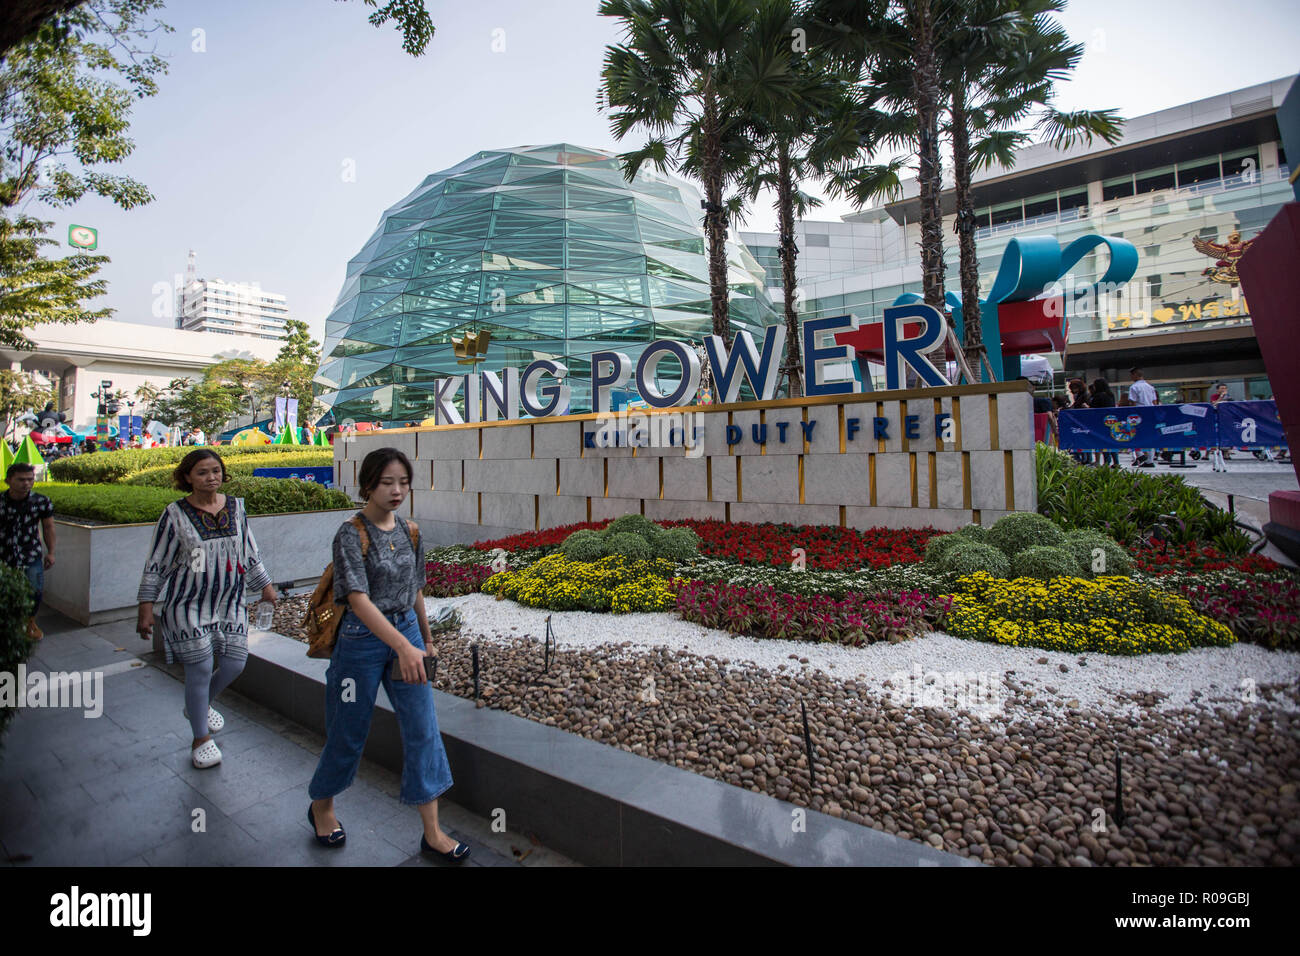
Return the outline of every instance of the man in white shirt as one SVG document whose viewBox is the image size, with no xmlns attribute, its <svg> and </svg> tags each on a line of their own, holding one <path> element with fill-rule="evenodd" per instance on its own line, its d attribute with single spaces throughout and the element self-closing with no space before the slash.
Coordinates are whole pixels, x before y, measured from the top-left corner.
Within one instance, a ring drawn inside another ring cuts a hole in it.
<svg viewBox="0 0 1300 956">
<path fill-rule="evenodd" d="M 1153 386 L 1144 379 L 1143 373 L 1140 368 L 1131 368 L 1130 373 L 1132 382 L 1128 389 L 1128 399 L 1134 406 L 1152 406 L 1158 404 L 1157 394 Z M 1134 467 L 1155 467 L 1155 449 L 1144 449 L 1136 452 L 1133 463 Z"/>
</svg>

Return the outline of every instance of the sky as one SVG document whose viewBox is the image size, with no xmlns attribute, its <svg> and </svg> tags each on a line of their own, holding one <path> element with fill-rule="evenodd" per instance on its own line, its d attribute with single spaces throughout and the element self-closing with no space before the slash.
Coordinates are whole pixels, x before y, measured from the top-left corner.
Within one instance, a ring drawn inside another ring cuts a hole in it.
<svg viewBox="0 0 1300 956">
<path fill-rule="evenodd" d="M 65 242 L 70 223 L 97 227 L 110 291 L 93 305 L 115 308 L 118 321 L 171 327 L 172 291 L 193 248 L 200 277 L 259 283 L 262 289 L 286 295 L 291 316 L 305 320 L 318 340 L 344 279 L 347 262 L 360 250 L 384 211 L 430 175 L 485 149 L 564 142 L 622 152 L 641 145 L 633 136 L 616 143 L 596 101 L 604 47 L 619 40 L 618 22 L 598 15 L 598 0 L 425 0 L 438 32 L 422 58 L 405 55 L 397 29 L 367 24 L 369 9 L 356 0 L 173 0 L 160 15 L 175 30 L 157 43 L 170 64 L 157 96 L 136 103 L 132 115 L 133 155 L 108 170 L 131 175 L 152 189 L 154 202 L 128 211 L 91 197 L 64 211 L 31 204 L 26 211 L 56 223 L 49 235 Z M 1300 22 L 1289 0 L 1247 0 L 1233 5 L 1200 0 L 1074 0 L 1060 18 L 1073 39 L 1087 43 L 1087 51 L 1071 81 L 1060 84 L 1057 103 L 1062 109 L 1117 108 L 1123 116 L 1135 116 L 1292 74 L 1300 68 Z M 742 229 L 773 230 L 775 214 L 761 199 Z M 831 201 L 810 218 L 836 219 L 854 209 Z"/>
</svg>

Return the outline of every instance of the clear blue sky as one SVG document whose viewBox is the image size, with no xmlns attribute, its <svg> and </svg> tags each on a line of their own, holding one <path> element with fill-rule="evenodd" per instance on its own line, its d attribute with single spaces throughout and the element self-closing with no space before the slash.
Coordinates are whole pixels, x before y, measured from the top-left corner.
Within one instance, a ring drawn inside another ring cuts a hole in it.
<svg viewBox="0 0 1300 956">
<path fill-rule="evenodd" d="M 111 291 L 99 302 L 117 309 L 117 320 L 170 326 L 170 319 L 153 316 L 154 287 L 184 272 L 187 250 L 196 249 L 199 276 L 258 282 L 267 290 L 287 295 L 290 310 L 320 337 L 350 260 L 373 230 L 381 212 L 429 175 L 486 148 L 558 142 L 617 149 L 606 119 L 595 110 L 603 48 L 618 39 L 616 24 L 597 15 L 597 0 L 425 0 L 438 29 L 427 53 L 417 60 L 403 54 L 396 29 L 370 27 L 362 3 L 330 0 L 174 0 L 161 15 L 176 31 L 158 43 L 171 64 L 157 97 L 136 104 L 131 129 L 138 149 L 120 168 L 148 185 L 156 196 L 152 204 L 124 213 L 104 201 L 86 200 L 68 212 L 31 207 L 29 211 L 57 222 L 53 236 L 63 241 L 70 222 L 97 226 Z M 1286 0 L 1226 4 L 1204 0 L 1075 0 L 1062 18 L 1072 37 L 1090 44 L 1076 77 L 1060 89 L 1062 108 L 1111 107 L 1133 116 L 1280 77 L 1300 69 L 1300 19 Z M 744 229 L 771 229 L 775 217 L 765 208 L 754 210 Z M 831 204 L 816 218 L 836 218 L 850 207 Z M 199 29 L 205 52 L 193 51 Z"/>
</svg>

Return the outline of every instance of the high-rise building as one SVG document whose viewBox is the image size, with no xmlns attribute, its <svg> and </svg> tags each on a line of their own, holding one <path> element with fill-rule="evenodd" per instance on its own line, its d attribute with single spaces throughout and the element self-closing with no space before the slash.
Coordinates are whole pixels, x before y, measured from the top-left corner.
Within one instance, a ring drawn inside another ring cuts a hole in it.
<svg viewBox="0 0 1300 956">
<path fill-rule="evenodd" d="M 185 281 L 176 292 L 176 328 L 189 331 L 202 331 L 232 335 L 243 335 L 266 339 L 283 339 L 289 312 L 285 296 L 263 290 L 258 283 L 238 283 L 217 279 L 197 279 L 195 272 L 195 254 L 191 249 Z"/>
<path fill-rule="evenodd" d="M 1292 177 L 1278 128 L 1277 111 L 1295 77 L 1288 77 L 1127 120 L 1115 146 L 1099 140 L 1062 150 L 1045 143 L 1018 150 L 1013 169 L 988 169 L 973 176 L 981 293 L 987 296 L 1011 238 L 1047 235 L 1064 245 L 1088 233 L 1125 238 L 1138 249 L 1138 268 L 1124 295 L 1081 300 L 1071 307 L 1066 353 L 1048 356 L 1060 383 L 1062 374 L 1127 384 L 1131 366 L 1141 366 L 1164 402 L 1204 401 L 1215 382 L 1226 381 L 1237 400 L 1271 395 L 1247 303 L 1236 277 L 1235 260 L 1292 195 Z M 902 293 L 921 292 L 919 187 L 909 180 L 896 200 L 836 222 L 803 221 L 796 226 L 803 319 L 849 313 L 873 320 Z M 766 271 L 768 284 L 778 302 L 781 273 L 775 234 L 742 232 L 740 236 Z M 959 291 L 958 251 L 953 232 L 955 197 L 946 181 L 942 197 L 947 290 Z M 1103 248 L 1086 255 L 1061 281 L 1079 288 L 1097 282 L 1109 263 Z"/>
</svg>

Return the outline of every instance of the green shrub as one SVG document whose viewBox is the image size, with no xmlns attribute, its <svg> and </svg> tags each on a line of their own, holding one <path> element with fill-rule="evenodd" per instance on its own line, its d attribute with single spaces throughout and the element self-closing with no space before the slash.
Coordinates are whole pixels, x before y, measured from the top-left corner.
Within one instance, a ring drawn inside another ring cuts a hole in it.
<svg viewBox="0 0 1300 956">
<path fill-rule="evenodd" d="M 998 548 L 1010 559 L 1026 549 L 1038 546 L 1059 548 L 1064 546 L 1065 540 L 1064 532 L 1048 518 L 1036 513 L 1019 512 L 1004 516 L 998 520 L 988 532 L 988 543 Z"/>
<path fill-rule="evenodd" d="M 561 545 L 560 550 L 570 561 L 587 562 L 594 562 L 605 556 L 608 552 L 604 535 L 601 531 L 589 529 L 583 529 L 570 534 Z"/>
<path fill-rule="evenodd" d="M 33 490 L 50 498 L 57 515 L 119 524 L 155 522 L 168 504 L 183 496 L 182 492 L 171 489 L 114 484 L 95 485 L 41 482 Z M 222 493 L 244 499 L 247 512 L 254 515 L 326 510 L 356 507 L 346 493 L 317 484 L 291 479 L 259 478 L 236 478 L 224 483 Z M 0 491 L 7 490 L 7 485 L 0 481 Z"/>
<path fill-rule="evenodd" d="M 939 565 L 948 551 L 955 547 L 967 542 L 968 540 L 953 533 L 935 535 L 926 542 L 924 558 L 924 563 L 935 566 Z"/>
<path fill-rule="evenodd" d="M 1066 541 L 1065 548 L 1075 560 L 1083 576 L 1091 578 L 1095 574 L 1128 576 L 1132 572 L 1133 564 L 1130 554 L 1110 537 L 1099 532 L 1086 530 L 1075 530 L 1066 533 Z M 1093 567 L 1095 557 L 1101 557 L 1103 561 L 1102 568 L 1094 572 Z M 1096 555 L 1098 548 L 1103 554 Z"/>
<path fill-rule="evenodd" d="M 0 563 L 0 671 L 16 675 L 18 666 L 28 660 L 33 646 L 26 636 L 26 623 L 30 614 L 34 594 L 25 574 Z M 0 706 L 0 740 L 10 720 L 16 713 L 16 707 Z"/>
<path fill-rule="evenodd" d="M 688 561 L 699 555 L 699 536 L 691 529 L 684 527 L 675 527 L 662 530 L 655 542 L 654 557 L 667 559 L 676 562 Z"/>
<path fill-rule="evenodd" d="M 638 514 L 628 514 L 616 518 L 607 525 L 603 532 L 610 537 L 620 534 L 627 533 L 637 534 L 648 541 L 653 541 L 663 529 L 642 515 Z"/>
<path fill-rule="evenodd" d="M 942 573 L 970 574 L 982 570 L 995 578 L 1007 578 L 1010 574 L 1010 562 L 1002 551 L 990 545 L 972 541 L 960 541 L 949 548 L 938 563 L 938 570 Z"/>
<path fill-rule="evenodd" d="M 1047 580 L 1059 577 L 1083 577 L 1081 570 L 1076 561 L 1069 551 L 1061 547 L 1033 546 L 1023 550 L 1013 557 L 1011 562 L 1012 576 L 1017 577 L 1028 577 Z"/>
<path fill-rule="evenodd" d="M 981 525 L 973 524 L 968 524 L 957 530 L 955 534 L 974 541 L 982 543 L 989 543 L 989 529 Z"/>
<path fill-rule="evenodd" d="M 610 554 L 617 555 L 630 562 L 647 561 L 653 557 L 653 550 L 649 541 L 642 535 L 632 532 L 625 531 L 609 535 L 605 543 Z"/>
<path fill-rule="evenodd" d="M 90 483 L 111 483 L 146 469 L 177 464 L 195 448 L 188 446 L 171 446 L 162 448 L 98 452 L 62 458 L 50 463 L 50 473 L 53 479 L 60 482 Z M 262 446 L 217 446 L 213 449 L 226 460 L 228 452 L 231 458 L 248 455 L 267 455 L 275 457 L 287 454 L 298 454 L 305 451 L 305 446 L 266 445 Z"/>
<path fill-rule="evenodd" d="M 227 474 L 232 478 L 237 476 L 250 477 L 255 469 L 270 467 L 312 467 L 331 466 L 334 460 L 332 452 L 325 450 L 309 451 L 305 450 L 279 455 L 271 462 L 264 455 L 226 454 L 218 449 L 225 463 Z M 171 488 L 175 463 L 169 465 L 147 468 L 121 479 L 119 483 L 123 484 Z"/>
</svg>

